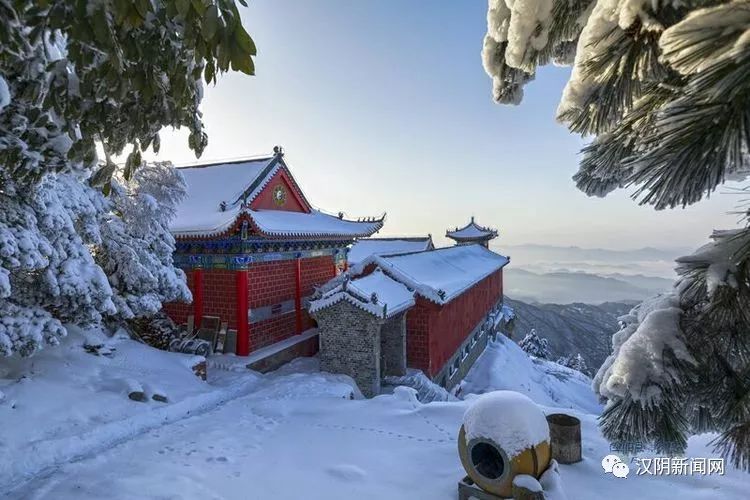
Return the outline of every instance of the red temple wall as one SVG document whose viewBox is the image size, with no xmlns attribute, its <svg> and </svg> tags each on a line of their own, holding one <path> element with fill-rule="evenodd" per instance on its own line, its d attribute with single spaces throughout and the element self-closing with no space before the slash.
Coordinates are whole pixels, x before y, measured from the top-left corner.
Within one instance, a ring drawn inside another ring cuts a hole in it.
<svg viewBox="0 0 750 500">
<path fill-rule="evenodd" d="M 251 265 L 249 271 L 249 300 L 250 308 L 267 306 L 294 299 L 295 295 L 295 282 L 296 262 L 292 260 L 259 263 Z M 288 338 L 296 333 L 295 315 L 293 312 L 274 317 L 250 325 L 251 351 Z M 301 296 L 305 297 L 311 295 L 315 286 L 323 284 L 334 277 L 333 260 L 331 255 L 301 259 Z M 305 309 L 304 309 L 302 319 L 303 331 L 316 325 Z"/>
<path fill-rule="evenodd" d="M 268 306 L 295 299 L 295 260 L 285 260 L 250 264 L 248 271 L 248 296 L 250 309 Z M 236 273 L 240 271 L 219 269 L 203 269 L 203 316 L 219 316 L 222 321 L 228 321 L 230 329 L 237 329 L 237 316 Z M 296 334 L 295 312 L 287 312 L 250 325 L 250 350 L 252 351 L 287 338 Z M 331 255 L 301 259 L 301 297 L 310 296 L 315 286 L 325 283 L 334 276 L 333 260 Z M 193 314 L 193 304 L 175 303 L 164 304 L 164 311 L 178 324 L 186 323 L 188 314 Z M 315 323 L 305 310 L 302 319 L 303 330 L 313 327 Z M 187 271 L 188 285 L 193 292 L 194 288 L 193 271 Z"/>
<path fill-rule="evenodd" d="M 204 294 L 203 299 L 203 316 L 217 316 L 221 318 L 221 321 L 228 321 L 230 329 L 237 329 L 236 306 L 237 302 L 236 287 L 236 282 L 237 278 L 234 270 L 216 269 L 203 269 Z"/>
<path fill-rule="evenodd" d="M 271 179 L 249 206 L 254 210 L 263 209 L 292 211 L 299 212 L 309 212 L 309 209 L 297 193 L 290 179 L 283 170 L 279 170 Z M 286 199 L 283 205 L 277 204 L 273 196 L 274 187 L 282 185 L 286 192 Z"/>
<path fill-rule="evenodd" d="M 407 313 L 407 363 L 410 367 L 419 368 L 431 377 L 438 373 L 470 333 L 486 315 L 493 305 L 502 298 L 503 288 L 502 268 L 482 280 L 470 289 L 443 306 L 439 306 L 421 297 L 417 297 L 416 306 Z"/>
</svg>

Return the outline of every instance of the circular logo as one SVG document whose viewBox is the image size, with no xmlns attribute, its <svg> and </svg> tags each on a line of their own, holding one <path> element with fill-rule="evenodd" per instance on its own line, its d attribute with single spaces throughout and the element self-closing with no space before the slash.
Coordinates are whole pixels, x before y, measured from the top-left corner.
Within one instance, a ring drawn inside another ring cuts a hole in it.
<svg viewBox="0 0 750 500">
<path fill-rule="evenodd" d="M 275 204 L 281 206 L 285 204 L 287 197 L 287 193 L 283 185 L 277 185 L 273 190 L 273 199 Z"/>
</svg>

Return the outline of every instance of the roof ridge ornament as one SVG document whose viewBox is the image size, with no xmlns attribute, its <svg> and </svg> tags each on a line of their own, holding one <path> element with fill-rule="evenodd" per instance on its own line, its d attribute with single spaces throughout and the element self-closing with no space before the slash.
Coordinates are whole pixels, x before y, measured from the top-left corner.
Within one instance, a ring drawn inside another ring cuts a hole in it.
<svg viewBox="0 0 750 500">
<path fill-rule="evenodd" d="M 273 149 L 274 155 L 280 158 L 282 158 L 284 155 L 284 150 L 282 146 L 280 145 L 276 145 Z"/>
</svg>

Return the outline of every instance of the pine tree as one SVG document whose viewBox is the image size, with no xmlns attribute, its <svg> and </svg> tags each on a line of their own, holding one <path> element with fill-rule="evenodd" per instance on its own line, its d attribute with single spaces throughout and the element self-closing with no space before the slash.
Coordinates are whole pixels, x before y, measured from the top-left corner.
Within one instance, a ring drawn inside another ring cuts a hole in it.
<svg viewBox="0 0 750 500">
<path fill-rule="evenodd" d="M 183 274 L 172 265 L 173 240 L 166 226 L 185 187 L 178 173 L 168 165 L 145 165 L 140 156 L 145 148 L 159 149 L 159 131 L 165 126 L 189 128 L 189 145 L 199 156 L 207 142 L 201 118 L 202 81 L 214 82 L 217 74 L 231 69 L 253 74 L 254 43 L 243 28 L 234 0 L 165 0 L 118 2 L 111 0 L 22 0 L 0 3 L 0 229 L 0 355 L 30 355 L 45 344 L 55 344 L 64 333 L 63 322 L 87 325 L 151 314 L 159 309 L 162 301 L 189 298 Z M 125 166 L 118 167 L 111 158 L 127 151 Z M 97 147 L 105 153 L 100 162 Z"/>
<path fill-rule="evenodd" d="M 577 355 L 571 356 L 566 356 L 562 357 L 557 360 L 557 364 L 567 367 L 580 372 L 590 377 L 590 373 L 584 359 L 580 353 L 575 354 Z"/>
<path fill-rule="evenodd" d="M 519 344 L 522 349 L 528 354 L 537 358 L 548 359 L 550 358 L 550 353 L 547 339 L 539 337 L 535 329 L 532 329 L 521 341 Z"/>
<path fill-rule="evenodd" d="M 531 0 L 523 2 L 491 0 L 483 56 L 484 67 L 493 79 L 493 96 L 500 103 L 519 103 L 525 83 L 534 78 L 536 67 L 550 62 L 574 64 L 556 116 L 573 131 L 594 138 L 584 149 L 580 167 L 574 178 L 579 188 L 590 195 L 603 196 L 618 188 L 635 188 L 635 198 L 658 209 L 686 206 L 703 199 L 728 180 L 745 180 L 750 170 L 750 1 L 689 0 L 678 2 L 628 2 L 620 0 Z M 624 320 L 623 329 L 613 336 L 613 353 L 597 373 L 593 386 L 608 402 L 601 419 L 601 429 L 610 440 L 650 443 L 657 451 L 681 452 L 692 433 L 718 431 L 717 448 L 737 466 L 750 470 L 750 211 L 745 210 L 742 228 L 715 232 L 710 243 L 692 255 L 678 260 L 678 281 L 673 292 L 642 303 Z"/>
</svg>

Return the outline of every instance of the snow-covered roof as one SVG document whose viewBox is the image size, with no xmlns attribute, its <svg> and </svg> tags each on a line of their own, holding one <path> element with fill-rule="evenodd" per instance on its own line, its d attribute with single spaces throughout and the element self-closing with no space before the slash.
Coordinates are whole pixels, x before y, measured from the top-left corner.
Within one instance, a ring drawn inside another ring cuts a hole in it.
<svg viewBox="0 0 750 500">
<path fill-rule="evenodd" d="M 178 168 L 187 185 L 187 195 L 177 208 L 176 215 L 171 224 L 170 229 L 177 234 L 185 232 L 208 232 L 224 230 L 228 228 L 239 213 L 239 200 L 248 186 L 258 179 L 274 160 L 273 155 L 259 158 L 226 163 L 201 165 Z M 220 205 L 224 201 L 227 205 L 226 211 L 222 211 Z"/>
<path fill-rule="evenodd" d="M 277 236 L 303 237 L 310 236 L 335 236 L 356 237 L 372 235 L 383 226 L 383 219 L 371 219 L 364 221 L 352 221 L 343 219 L 315 210 L 308 213 L 274 210 L 245 210 L 252 220 L 254 227 L 264 235 Z"/>
<path fill-rule="evenodd" d="M 457 228 L 453 231 L 446 231 L 446 237 L 459 241 L 492 239 L 498 236 L 497 230 L 481 226 L 476 223 L 473 216 L 470 221 L 465 227 Z"/>
<path fill-rule="evenodd" d="M 434 248 L 430 235 L 423 237 L 389 238 L 370 238 L 358 240 L 351 248 L 348 253 L 347 259 L 350 265 L 354 265 L 373 255 L 390 255 L 424 251 Z"/>
<path fill-rule="evenodd" d="M 462 245 L 411 254 L 389 256 L 372 256 L 351 269 L 351 273 L 358 274 L 368 265 L 375 264 L 394 279 L 413 289 L 422 296 L 439 304 L 447 303 L 480 281 L 507 264 L 509 259 L 479 245 Z"/>
<path fill-rule="evenodd" d="M 313 313 L 344 300 L 378 317 L 387 318 L 406 310 L 415 304 L 414 297 L 414 291 L 409 290 L 406 286 L 388 277 L 378 269 L 366 276 L 352 280 L 343 280 L 338 285 L 324 293 L 320 298 L 310 302 L 309 312 Z"/>
<path fill-rule="evenodd" d="M 242 216 L 247 217 L 255 230 L 267 237 L 330 237 L 353 238 L 370 236 L 383 226 L 383 218 L 358 221 L 347 220 L 312 209 L 308 212 L 295 212 L 284 210 L 252 210 L 249 206 L 281 168 L 287 168 L 281 154 L 231 162 L 184 167 L 179 169 L 187 184 L 187 195 L 177 208 L 175 217 L 170 226 L 171 232 L 179 237 L 208 237 L 222 234 L 234 226 Z M 308 204 L 303 194 L 299 191 L 299 197 Z"/>
</svg>

